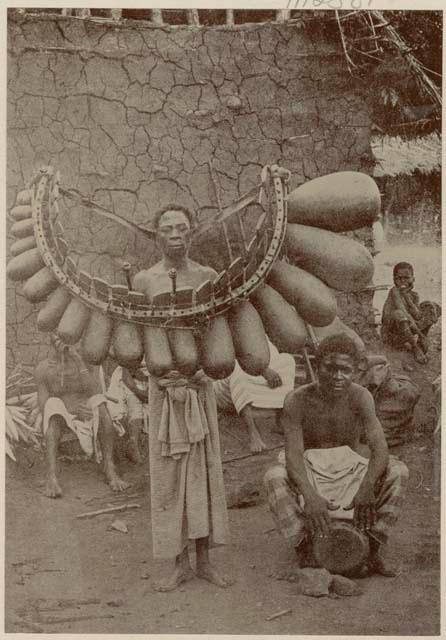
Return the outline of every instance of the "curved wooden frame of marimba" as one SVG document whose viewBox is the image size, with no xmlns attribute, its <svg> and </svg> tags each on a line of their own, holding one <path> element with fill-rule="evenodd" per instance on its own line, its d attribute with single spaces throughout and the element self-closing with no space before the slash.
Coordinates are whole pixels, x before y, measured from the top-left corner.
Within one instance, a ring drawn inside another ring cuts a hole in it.
<svg viewBox="0 0 446 640">
<path fill-rule="evenodd" d="M 214 282 L 207 281 L 195 291 L 191 290 L 180 297 L 173 291 L 159 294 L 150 304 L 146 302 L 142 293 L 134 291 L 123 285 L 112 285 L 83 271 L 79 271 L 69 254 L 69 247 L 63 236 L 63 227 L 57 219 L 61 194 L 59 174 L 50 167 L 44 167 L 34 181 L 33 206 L 33 219 L 36 242 L 45 264 L 51 270 L 58 282 L 83 303 L 116 319 L 143 325 L 167 326 L 175 320 L 175 327 L 179 328 L 180 321 L 184 320 L 188 328 L 225 312 L 236 302 L 249 296 L 266 278 L 281 250 L 285 235 L 287 220 L 287 185 L 290 172 L 276 165 L 263 167 L 260 184 L 248 194 L 218 214 L 212 221 L 205 224 L 203 228 L 218 224 L 223 226 L 230 262 Z M 251 204 L 261 204 L 263 211 L 252 238 L 247 243 L 243 228 L 243 216 Z M 226 228 L 227 222 L 237 218 L 242 250 L 242 254 L 233 259 Z M 120 219 L 126 226 L 138 229 L 147 235 L 151 233 L 128 221 Z M 93 203 L 89 203 L 90 207 L 104 213 Z M 70 197 L 70 192 L 63 190 L 64 195 Z M 120 218 L 112 213 L 108 217 Z"/>
</svg>

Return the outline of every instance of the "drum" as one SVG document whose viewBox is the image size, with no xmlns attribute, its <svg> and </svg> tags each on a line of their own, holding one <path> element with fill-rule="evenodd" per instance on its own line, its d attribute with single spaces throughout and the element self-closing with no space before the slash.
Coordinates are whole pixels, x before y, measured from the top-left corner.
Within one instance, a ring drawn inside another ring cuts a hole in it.
<svg viewBox="0 0 446 640">
<path fill-rule="evenodd" d="M 320 537 L 316 535 L 313 539 L 313 551 L 314 557 L 318 564 L 334 574 L 350 574 L 361 568 L 368 556 L 369 550 L 369 543 L 368 538 L 365 534 L 348 522 L 337 520 L 333 520 L 330 526 L 330 532 L 329 536 Z"/>
</svg>

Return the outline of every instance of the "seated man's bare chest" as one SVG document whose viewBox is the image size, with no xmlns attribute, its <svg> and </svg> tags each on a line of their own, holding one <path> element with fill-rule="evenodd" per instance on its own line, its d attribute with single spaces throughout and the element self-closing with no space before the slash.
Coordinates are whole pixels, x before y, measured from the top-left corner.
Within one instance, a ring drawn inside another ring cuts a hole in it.
<svg viewBox="0 0 446 640">
<path fill-rule="evenodd" d="M 359 441 L 361 426 L 359 417 L 350 399 L 346 397 L 335 403 L 309 397 L 306 402 L 302 423 L 305 449 L 318 448 L 327 448 L 347 445 L 354 449 Z"/>
</svg>

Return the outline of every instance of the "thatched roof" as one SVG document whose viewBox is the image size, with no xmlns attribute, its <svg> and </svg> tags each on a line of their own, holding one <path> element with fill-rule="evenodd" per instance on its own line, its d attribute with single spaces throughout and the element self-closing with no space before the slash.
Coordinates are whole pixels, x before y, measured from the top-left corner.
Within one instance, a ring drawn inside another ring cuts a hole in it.
<svg viewBox="0 0 446 640">
<path fill-rule="evenodd" d="M 417 170 L 423 173 L 441 172 L 441 157 L 442 145 L 440 136 L 434 133 L 425 136 L 408 140 L 399 137 L 381 136 L 372 138 L 371 143 L 372 151 L 376 160 L 376 165 L 373 173 L 374 177 L 391 176 L 402 174 L 410 174 Z"/>
</svg>

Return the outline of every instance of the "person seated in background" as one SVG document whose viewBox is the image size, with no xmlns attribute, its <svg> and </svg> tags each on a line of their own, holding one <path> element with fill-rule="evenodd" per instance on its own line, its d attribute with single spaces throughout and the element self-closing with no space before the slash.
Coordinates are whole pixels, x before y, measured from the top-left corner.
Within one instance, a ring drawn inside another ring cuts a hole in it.
<svg viewBox="0 0 446 640">
<path fill-rule="evenodd" d="M 303 564 L 313 536 L 323 536 L 329 533 L 332 512 L 339 510 L 343 518 L 348 518 L 347 512 L 353 510 L 353 524 L 369 535 L 368 572 L 390 576 L 395 574 L 384 562 L 382 549 L 387 542 L 390 529 L 396 522 L 408 483 L 408 469 L 403 463 L 389 455 L 383 430 L 376 416 L 373 398 L 368 390 L 352 381 L 358 361 L 358 353 L 354 342 L 345 334 L 329 336 L 320 342 L 316 352 L 317 381 L 298 388 L 287 395 L 281 417 L 285 433 L 285 464 L 276 464 L 265 473 L 265 483 L 270 508 L 278 529 L 296 549 L 299 566 Z"/>
<path fill-rule="evenodd" d="M 128 440 L 126 454 L 130 461 L 138 464 L 142 462 L 142 458 L 139 445 L 139 439 L 142 432 L 148 434 L 148 372 L 144 360 L 139 368 L 129 369 L 117 366 L 112 375 L 108 391 L 109 396 L 118 402 L 110 405 L 110 412 L 114 420 L 125 422 L 128 432 Z"/>
<path fill-rule="evenodd" d="M 400 262 L 394 266 L 393 273 L 394 286 L 390 290 L 383 308 L 381 335 L 384 342 L 398 348 L 406 348 L 412 352 L 416 361 L 422 364 L 427 362 L 427 352 L 429 348 L 428 332 L 432 325 L 437 321 L 441 314 L 441 309 L 439 305 L 433 302 L 427 301 L 420 303 L 418 293 L 413 290 L 415 279 L 413 267 L 410 263 Z"/>
<path fill-rule="evenodd" d="M 233 372 L 227 379 L 214 381 L 214 386 L 218 408 L 222 410 L 230 410 L 234 408 L 243 420 L 248 430 L 250 450 L 255 454 L 267 448 L 261 437 L 256 424 L 256 419 L 261 419 L 272 415 L 276 421 L 283 406 L 285 395 L 294 388 L 295 368 L 294 358 L 290 354 L 279 353 L 276 347 L 268 340 L 270 352 L 270 364 L 259 377 L 246 374 L 237 363 Z"/>
<path fill-rule="evenodd" d="M 51 345 L 46 358 L 36 366 L 34 375 L 37 386 L 38 401 L 43 417 L 43 431 L 45 439 L 48 471 L 45 493 L 48 497 L 56 498 L 62 495 L 57 473 L 57 454 L 58 446 L 64 427 L 72 430 L 77 436 L 82 448 L 88 456 L 96 456 L 97 463 L 103 461 L 106 479 L 113 491 L 121 491 L 131 486 L 119 477 L 116 471 L 113 459 L 113 452 L 115 429 L 107 407 L 107 401 L 100 383 L 99 368 L 86 365 L 81 356 L 74 347 L 65 344 L 54 333 L 51 337 Z"/>
</svg>

